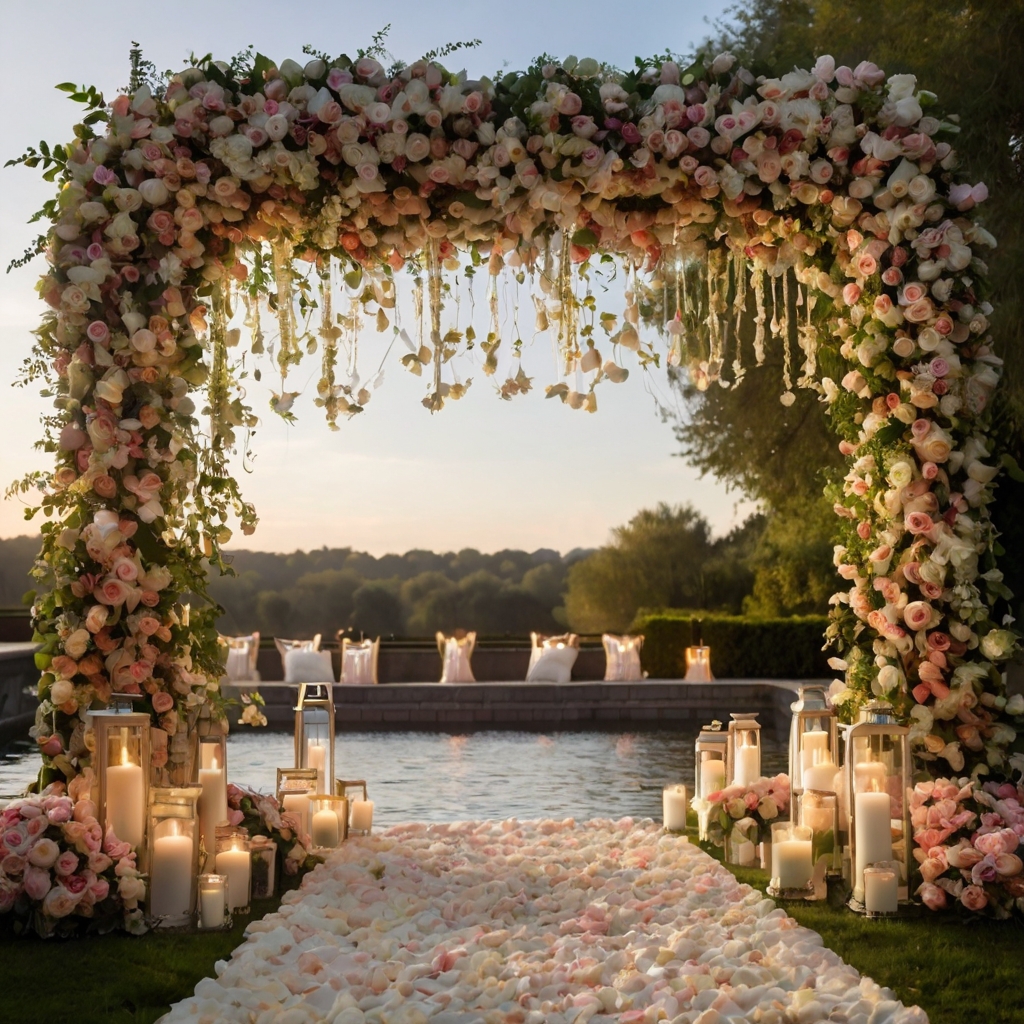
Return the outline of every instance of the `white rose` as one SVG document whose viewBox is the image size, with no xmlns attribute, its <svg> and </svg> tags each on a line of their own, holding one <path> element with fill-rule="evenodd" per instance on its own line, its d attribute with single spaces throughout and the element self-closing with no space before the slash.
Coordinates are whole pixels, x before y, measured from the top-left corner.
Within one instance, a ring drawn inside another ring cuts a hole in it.
<svg viewBox="0 0 1024 1024">
<path fill-rule="evenodd" d="M 80 659 L 86 652 L 90 639 L 90 633 L 85 629 L 79 628 L 69 635 L 64 644 L 65 653 L 70 657 L 76 660 Z"/>
<path fill-rule="evenodd" d="M 53 704 L 59 706 L 71 700 L 74 696 L 74 685 L 70 680 L 60 679 L 52 684 L 50 691 L 50 699 Z"/>
<path fill-rule="evenodd" d="M 1004 660 L 1014 651 L 1016 644 L 1016 636 L 1011 630 L 996 629 L 991 631 L 981 638 L 980 645 L 981 652 L 988 660 Z"/>
<path fill-rule="evenodd" d="M 159 206 L 166 202 L 169 197 L 169 192 L 162 180 L 155 178 L 151 178 L 145 180 L 139 184 L 138 190 L 144 202 L 152 206 Z"/>
<path fill-rule="evenodd" d="M 916 76 L 909 74 L 899 74 L 891 76 L 888 80 L 888 96 L 889 100 L 896 102 L 913 96 L 916 90 L 917 83 Z"/>
</svg>

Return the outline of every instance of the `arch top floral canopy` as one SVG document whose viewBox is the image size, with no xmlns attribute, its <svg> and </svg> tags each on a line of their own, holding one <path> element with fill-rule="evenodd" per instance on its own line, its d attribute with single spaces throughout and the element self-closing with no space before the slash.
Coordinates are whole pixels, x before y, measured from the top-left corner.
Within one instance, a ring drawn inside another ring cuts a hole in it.
<svg viewBox="0 0 1024 1024">
<path fill-rule="evenodd" d="M 512 369 L 497 391 L 506 399 L 532 387 L 517 361 L 520 310 L 507 300 L 519 284 L 531 284 L 530 317 L 555 343 L 559 376 L 546 390 L 570 406 L 594 410 L 596 384 L 625 379 L 625 362 L 658 363 L 663 336 L 670 365 L 688 365 L 698 387 L 742 378 L 746 344 L 758 363 L 771 343 L 784 353 L 784 402 L 791 401 L 793 341 L 800 351 L 799 383 L 820 391 L 850 468 L 832 489 L 843 532 L 835 563 L 848 588 L 836 594 L 831 632 L 845 677 L 833 697 L 847 717 L 873 696 L 888 699 L 910 723 L 921 770 L 1009 779 L 1024 766 L 1017 734 L 1022 708 L 1004 697 L 1001 668 L 1017 647 L 996 609 L 1008 595 L 994 561 L 996 542 L 988 511 L 1000 465 L 988 440 L 986 406 L 1002 370 L 990 338 L 985 264 L 995 240 L 974 217 L 987 189 L 956 176 L 955 122 L 932 113 L 935 99 L 907 75 L 888 76 L 867 61 L 852 70 L 822 56 L 812 69 L 757 80 L 726 54 L 683 70 L 670 60 L 641 62 L 626 76 L 588 60 L 541 64 L 495 81 L 468 79 L 425 61 L 387 71 L 372 57 L 230 66 L 209 61 L 173 76 L 157 95 L 145 85 L 105 106 L 94 92 L 79 92 L 94 108 L 71 146 L 29 155 L 63 184 L 54 203 L 40 293 L 48 305 L 30 370 L 57 399 L 45 444 L 58 465 L 38 479 L 47 516 L 34 621 L 43 646 L 37 739 L 44 755 L 43 779 L 73 777 L 89 759 L 84 709 L 116 692 L 134 692 L 153 715 L 154 772 L 173 779 L 182 733 L 218 684 L 221 659 L 211 607 L 186 614 L 181 597 L 204 594 L 204 557 L 218 566 L 231 512 L 250 533 L 256 520 L 226 468 L 237 430 L 254 424 L 241 387 L 241 335 L 255 354 L 265 347 L 259 300 L 269 297 L 277 319 L 274 356 L 281 375 L 318 347 L 324 364 L 317 397 L 330 422 L 362 410 L 371 396 L 350 359 L 361 335 L 375 329 L 406 344 L 405 367 L 430 378 L 425 405 L 434 410 L 465 392 L 455 357 L 476 348 L 489 375 L 503 358 Z M 476 270 L 484 278 L 491 328 L 485 340 L 445 320 Z M 601 310 L 594 283 L 601 271 L 622 275 L 626 308 Z M 417 312 L 410 331 L 400 327 L 397 288 L 408 273 Z M 283 388 L 273 404 L 285 416 L 294 394 Z M 740 327 L 749 306 L 753 339 Z"/>
</svg>

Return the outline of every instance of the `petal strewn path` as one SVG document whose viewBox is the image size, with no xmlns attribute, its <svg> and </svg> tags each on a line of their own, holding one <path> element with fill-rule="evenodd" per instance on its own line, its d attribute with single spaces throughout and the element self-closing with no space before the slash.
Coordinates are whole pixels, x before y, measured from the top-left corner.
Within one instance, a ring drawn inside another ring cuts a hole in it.
<svg viewBox="0 0 1024 1024">
<path fill-rule="evenodd" d="M 647 822 L 493 822 L 403 826 L 347 843 L 286 899 L 279 912 L 253 924 L 229 962 L 218 964 L 219 978 L 200 981 L 194 996 L 175 1005 L 162 1020 L 169 1022 L 388 1024 L 506 1024 L 598 1024 L 669 1021 L 703 1024 L 839 1021 L 849 1024 L 928 1024 L 924 1011 L 901 1003 L 823 946 L 821 940 L 697 848 Z"/>
</svg>

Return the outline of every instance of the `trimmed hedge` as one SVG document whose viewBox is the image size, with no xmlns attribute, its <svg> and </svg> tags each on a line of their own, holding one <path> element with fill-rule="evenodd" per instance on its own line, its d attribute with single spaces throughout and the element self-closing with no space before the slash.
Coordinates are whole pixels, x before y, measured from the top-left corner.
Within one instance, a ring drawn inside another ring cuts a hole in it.
<svg viewBox="0 0 1024 1024">
<path fill-rule="evenodd" d="M 653 613 L 640 614 L 631 627 L 631 632 L 643 634 L 642 663 L 650 678 L 680 679 L 685 675 L 685 648 L 696 642 L 693 631 L 693 620 L 700 618 L 700 632 L 704 643 L 711 648 L 711 667 L 716 679 L 791 679 L 824 678 L 833 674 L 827 663 L 828 655 L 822 650 L 828 619 L 824 616 L 796 616 L 788 618 L 765 619 L 711 614 L 702 615 L 666 610 Z"/>
</svg>

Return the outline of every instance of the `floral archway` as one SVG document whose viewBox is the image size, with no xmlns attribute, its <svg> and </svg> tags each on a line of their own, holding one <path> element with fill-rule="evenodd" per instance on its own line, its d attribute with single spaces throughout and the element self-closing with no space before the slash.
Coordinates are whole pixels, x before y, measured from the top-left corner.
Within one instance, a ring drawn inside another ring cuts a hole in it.
<svg viewBox="0 0 1024 1024">
<path fill-rule="evenodd" d="M 48 306 L 30 368 L 57 400 L 43 441 L 57 468 L 30 481 L 43 487 L 44 539 L 34 611 L 41 675 L 35 735 L 43 755 L 42 782 L 73 778 L 89 760 L 85 710 L 116 692 L 136 693 L 152 714 L 153 770 L 165 782 L 181 771 L 194 714 L 216 693 L 222 660 L 211 606 L 187 610 L 182 596 L 205 597 L 204 559 L 219 567 L 231 514 L 248 534 L 257 522 L 226 467 L 228 455 L 255 419 L 244 398 L 249 355 L 272 349 L 282 379 L 309 352 L 323 360 L 317 400 L 331 425 L 366 408 L 373 390 L 352 367 L 353 348 L 373 328 L 408 348 L 400 361 L 429 381 L 424 404 L 437 411 L 470 386 L 455 369 L 467 350 L 482 350 L 484 374 L 495 374 L 501 345 L 512 357 L 499 397 L 512 398 L 533 386 L 517 362 L 520 284 L 535 329 L 548 332 L 557 350 L 558 375 L 546 392 L 573 408 L 595 411 L 597 385 L 625 380 L 627 363 L 688 365 L 699 387 L 735 385 L 771 344 L 784 350 L 784 404 L 794 383 L 818 390 L 850 466 L 833 494 L 842 534 L 834 561 L 848 587 L 836 594 L 829 636 L 838 646 L 836 703 L 847 718 L 873 696 L 890 700 L 910 724 L 919 769 L 928 776 L 970 775 L 981 805 L 1024 767 L 1016 739 L 1022 707 L 1006 700 L 1000 666 L 1016 651 L 1016 635 L 996 617 L 1003 586 L 988 509 L 1001 466 L 989 440 L 986 409 L 1001 372 L 990 338 L 985 263 L 995 240 L 974 217 L 987 189 L 956 177 L 955 122 L 931 112 L 935 99 L 907 75 L 888 76 L 867 61 L 852 70 L 822 56 L 812 70 L 756 79 L 726 54 L 683 70 L 669 60 L 641 62 L 626 76 L 589 60 L 534 65 L 527 72 L 473 81 L 424 60 L 388 71 L 370 57 L 228 66 L 208 60 L 173 77 L 158 96 L 141 84 L 109 105 L 88 89 L 76 92 L 92 108 L 71 146 L 26 154 L 61 183 L 45 248 L 50 267 L 38 289 Z M 492 323 L 485 338 L 458 322 L 458 295 L 476 273 Z M 603 310 L 596 280 L 603 271 L 621 275 L 626 306 Z M 416 304 L 413 324 L 401 327 L 396 300 L 406 274 Z M 272 404 L 285 416 L 295 395 L 283 386 Z M 278 326 L 272 332 L 261 299 L 270 298 Z M 741 329 L 745 311 L 754 317 L 753 343 Z"/>
</svg>

